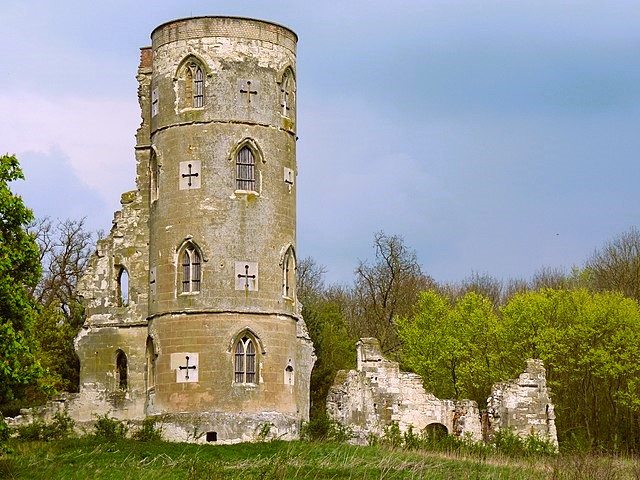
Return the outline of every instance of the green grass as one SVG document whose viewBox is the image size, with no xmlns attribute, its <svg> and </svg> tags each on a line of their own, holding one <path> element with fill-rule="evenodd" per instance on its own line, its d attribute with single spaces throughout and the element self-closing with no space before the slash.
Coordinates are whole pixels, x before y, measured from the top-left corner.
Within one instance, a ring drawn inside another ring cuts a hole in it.
<svg viewBox="0 0 640 480">
<path fill-rule="evenodd" d="M 461 457 L 451 454 L 396 450 L 383 447 L 364 447 L 314 442 L 273 442 L 219 446 L 125 440 L 109 442 L 90 437 L 45 442 L 10 441 L 8 445 L 11 452 L 0 457 L 0 478 L 33 479 L 155 479 L 412 479 L 506 479 L 510 480 L 549 479 L 640 479 L 640 468 L 631 460 L 618 460 L 611 457 L 576 456 L 559 456 L 523 459 L 519 460 L 498 455 Z"/>
</svg>

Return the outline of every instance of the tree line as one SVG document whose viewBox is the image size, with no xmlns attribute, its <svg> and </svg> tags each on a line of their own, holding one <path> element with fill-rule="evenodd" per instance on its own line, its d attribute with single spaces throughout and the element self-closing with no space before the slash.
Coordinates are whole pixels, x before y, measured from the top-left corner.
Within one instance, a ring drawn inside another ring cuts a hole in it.
<svg viewBox="0 0 640 480">
<path fill-rule="evenodd" d="M 378 337 L 386 357 L 399 361 L 403 369 L 421 374 L 426 388 L 441 398 L 471 398 L 483 408 L 493 383 L 515 377 L 523 370 L 527 358 L 543 359 L 555 406 L 560 444 L 640 452 L 640 232 L 633 227 L 594 251 L 584 264 L 569 271 L 545 267 L 528 279 L 501 280 L 478 272 L 457 283 L 440 283 L 424 272 L 415 253 L 400 236 L 379 232 L 373 235 L 373 260 L 356 262 L 353 280 L 346 284 L 326 284 L 324 267 L 311 257 L 301 259 L 297 266 L 297 293 L 317 356 L 311 379 L 312 418 L 323 418 L 326 396 L 338 370 L 355 368 L 355 342 L 362 337 Z M 83 220 L 35 219 L 20 197 L 12 193 L 9 183 L 23 178 L 17 159 L 11 155 L 0 157 L 0 411 L 13 416 L 19 407 L 40 403 L 57 391 L 78 391 L 79 364 L 72 343 L 84 320 L 84 311 L 76 287 L 99 235 L 88 231 Z"/>
<path fill-rule="evenodd" d="M 640 452 L 640 231 L 632 228 L 596 250 L 582 265 L 566 272 L 558 268 L 543 267 L 529 279 L 511 279 L 504 281 L 485 274 L 473 274 L 459 283 L 438 283 L 421 269 L 415 253 L 399 236 L 376 233 L 373 239 L 374 258 L 372 262 L 360 261 L 355 268 L 353 282 L 348 285 L 327 285 L 323 282 L 324 268 L 311 258 L 304 258 L 299 265 L 299 297 L 303 303 L 303 313 L 319 357 L 312 373 L 312 415 L 322 417 L 326 395 L 338 370 L 355 367 L 355 343 L 359 337 L 378 337 L 386 357 L 399 361 L 403 369 L 421 375 L 426 389 L 441 398 L 473 399 L 483 408 L 494 383 L 517 377 L 523 371 L 527 357 L 545 361 L 548 382 L 556 408 L 556 423 L 561 445 L 622 451 Z"/>
</svg>

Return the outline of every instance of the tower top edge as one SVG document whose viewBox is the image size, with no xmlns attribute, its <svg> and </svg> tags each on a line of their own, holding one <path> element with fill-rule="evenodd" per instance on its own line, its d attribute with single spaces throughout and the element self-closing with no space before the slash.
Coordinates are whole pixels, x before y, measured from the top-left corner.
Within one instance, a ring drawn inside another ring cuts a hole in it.
<svg viewBox="0 0 640 480">
<path fill-rule="evenodd" d="M 162 30 L 172 27 L 177 27 L 182 24 L 197 23 L 221 24 L 233 22 L 240 24 L 261 24 L 268 28 L 272 28 L 280 29 L 286 34 L 292 37 L 294 44 L 298 42 L 298 35 L 290 28 L 278 23 L 260 19 L 248 17 L 232 16 L 193 16 L 174 19 L 163 23 L 153 29 L 150 36 L 155 45 L 154 37 Z M 238 28 L 237 36 L 243 36 L 242 30 Z M 228 36 L 223 34 L 220 36 Z"/>
</svg>

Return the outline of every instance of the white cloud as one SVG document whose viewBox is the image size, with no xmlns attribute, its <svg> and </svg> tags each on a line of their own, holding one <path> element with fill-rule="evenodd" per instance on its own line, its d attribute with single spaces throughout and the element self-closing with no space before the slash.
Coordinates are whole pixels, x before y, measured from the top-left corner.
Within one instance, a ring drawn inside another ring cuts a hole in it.
<svg viewBox="0 0 640 480">
<path fill-rule="evenodd" d="M 95 192 L 108 204 L 116 204 L 122 192 L 132 188 L 135 176 L 134 147 L 134 134 L 140 118 L 136 103 L 117 99 L 94 97 L 53 97 L 25 92 L 0 93 L 0 111 L 4 112 L 0 119 L 0 151 L 20 156 L 27 153 L 48 154 L 59 152 L 65 156 L 74 176 Z M 61 186 L 51 185 L 52 193 Z"/>
</svg>

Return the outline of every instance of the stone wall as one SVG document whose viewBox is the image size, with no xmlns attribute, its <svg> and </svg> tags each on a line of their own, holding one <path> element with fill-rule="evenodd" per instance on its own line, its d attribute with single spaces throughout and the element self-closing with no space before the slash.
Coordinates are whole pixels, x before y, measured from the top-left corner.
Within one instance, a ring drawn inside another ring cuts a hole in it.
<svg viewBox="0 0 640 480">
<path fill-rule="evenodd" d="M 339 372 L 327 398 L 327 411 L 331 418 L 352 429 L 357 443 L 364 443 L 369 435 L 382 435 L 386 426 L 396 421 L 402 433 L 412 426 L 417 432 L 432 424 L 440 424 L 446 427 L 448 433 L 458 436 L 469 436 L 476 440 L 481 440 L 482 434 L 479 411 L 476 403 L 468 400 L 459 401 L 438 399 L 432 394 L 425 391 L 420 377 L 416 374 L 401 372 L 398 363 L 383 358 L 378 340 L 374 338 L 362 338 L 357 344 L 357 370 Z"/>
<path fill-rule="evenodd" d="M 542 360 L 528 359 L 525 372 L 515 379 L 495 384 L 487 401 L 486 424 L 485 438 L 489 439 L 499 430 L 508 429 L 522 437 L 534 434 L 557 445 L 557 436 L 554 409 L 546 384 L 546 373 Z"/>
<path fill-rule="evenodd" d="M 481 422 L 481 414 L 475 401 L 467 400 L 442 400 L 425 391 L 420 376 L 400 371 L 398 363 L 384 358 L 378 340 L 374 338 L 362 338 L 357 344 L 357 370 L 339 371 L 327 397 L 327 411 L 330 418 L 351 429 L 356 443 L 365 443 L 370 435 L 382 436 L 385 428 L 395 422 L 403 433 L 411 427 L 418 433 L 430 425 L 438 424 L 445 427 L 448 433 L 457 437 L 467 437 L 477 441 L 490 438 L 499 429 L 509 429 L 523 438 L 533 433 L 557 445 L 553 408 L 546 386 L 544 365 L 538 360 L 528 360 L 527 369 L 518 379 L 496 384 L 488 401 L 488 410 L 484 416 L 485 422 Z"/>
</svg>

